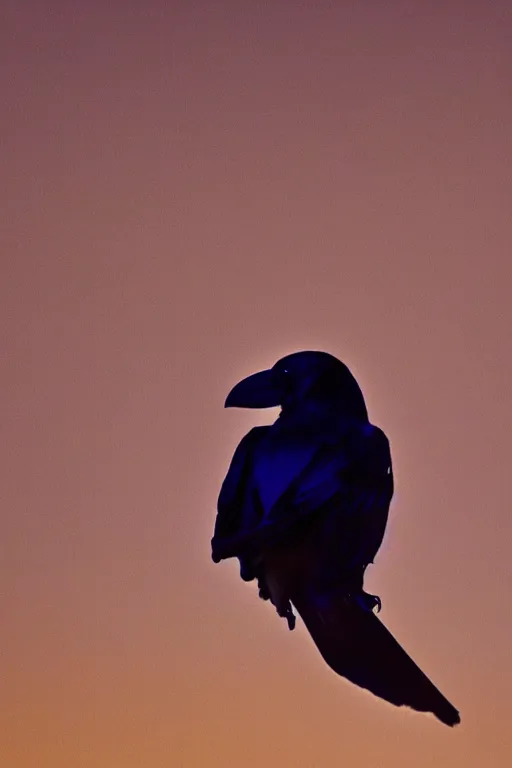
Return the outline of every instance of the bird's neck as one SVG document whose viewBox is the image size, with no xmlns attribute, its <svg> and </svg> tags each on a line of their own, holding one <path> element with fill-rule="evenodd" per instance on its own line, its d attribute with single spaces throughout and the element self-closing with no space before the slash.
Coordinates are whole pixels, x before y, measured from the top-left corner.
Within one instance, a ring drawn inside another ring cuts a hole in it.
<svg viewBox="0 0 512 768">
<path fill-rule="evenodd" d="M 283 405 L 277 424 L 283 429 L 290 431 L 297 430 L 323 434 L 327 437 L 331 435 L 339 439 L 341 435 L 353 428 L 356 421 L 343 404 L 336 401 L 321 401 L 309 399 L 299 403 L 290 402 Z"/>
</svg>

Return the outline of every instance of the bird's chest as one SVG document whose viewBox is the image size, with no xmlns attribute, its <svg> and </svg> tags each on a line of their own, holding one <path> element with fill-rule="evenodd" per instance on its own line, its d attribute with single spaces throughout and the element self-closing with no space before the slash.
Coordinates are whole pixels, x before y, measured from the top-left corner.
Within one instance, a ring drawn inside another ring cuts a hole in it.
<svg viewBox="0 0 512 768">
<path fill-rule="evenodd" d="M 290 442 L 282 440 L 265 442 L 256 452 L 254 459 L 252 478 L 254 486 L 258 493 L 263 509 L 264 517 L 268 516 L 277 500 L 288 490 L 310 463 L 318 448 L 317 444 L 305 442 Z"/>
</svg>

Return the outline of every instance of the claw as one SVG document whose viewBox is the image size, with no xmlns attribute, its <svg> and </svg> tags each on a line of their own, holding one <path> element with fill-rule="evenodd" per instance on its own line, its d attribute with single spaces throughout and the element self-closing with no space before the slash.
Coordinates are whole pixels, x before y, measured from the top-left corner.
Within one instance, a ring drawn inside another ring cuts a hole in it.
<svg viewBox="0 0 512 768">
<path fill-rule="evenodd" d="M 277 608 L 277 612 L 279 616 L 287 620 L 289 630 L 291 631 L 295 628 L 296 618 L 291 605 L 289 601 L 284 607 Z"/>
<path fill-rule="evenodd" d="M 262 578 L 258 578 L 259 597 L 263 600 L 267 601 L 268 600 L 269 600 L 271 596 L 267 586 Z"/>
<path fill-rule="evenodd" d="M 295 627 L 296 622 L 296 618 L 291 608 L 290 609 L 286 616 L 287 621 L 289 630 L 292 631 Z"/>
<path fill-rule="evenodd" d="M 377 613 L 381 612 L 382 604 L 380 597 L 376 595 L 372 595 L 363 591 L 355 596 L 355 602 L 362 608 L 367 611 L 373 611 L 376 607 Z"/>
</svg>

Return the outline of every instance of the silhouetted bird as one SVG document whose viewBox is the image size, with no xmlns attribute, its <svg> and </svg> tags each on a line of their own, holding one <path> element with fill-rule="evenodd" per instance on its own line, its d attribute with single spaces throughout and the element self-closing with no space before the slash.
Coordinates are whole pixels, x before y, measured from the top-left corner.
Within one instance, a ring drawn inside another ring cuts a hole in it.
<svg viewBox="0 0 512 768">
<path fill-rule="evenodd" d="M 272 425 L 253 428 L 242 440 L 236 450 L 220 493 L 212 547 L 213 562 L 232 557 L 239 558 L 242 580 L 257 579 L 261 598 L 270 600 L 292 630 L 296 622 L 292 606 L 298 611 L 325 661 L 338 674 L 394 704 L 433 713 L 450 727 L 461 721 L 457 711 L 410 658 L 373 612 L 380 609 L 380 599 L 363 591 L 364 570 L 372 562 L 382 542 L 393 492 L 393 477 L 389 443 L 382 430 L 370 424 L 363 395 L 353 375 L 340 360 L 324 352 L 303 351 L 284 357 L 268 370 L 253 374 L 236 385 L 226 399 L 225 407 L 263 408 L 281 406 L 280 416 Z"/>
</svg>

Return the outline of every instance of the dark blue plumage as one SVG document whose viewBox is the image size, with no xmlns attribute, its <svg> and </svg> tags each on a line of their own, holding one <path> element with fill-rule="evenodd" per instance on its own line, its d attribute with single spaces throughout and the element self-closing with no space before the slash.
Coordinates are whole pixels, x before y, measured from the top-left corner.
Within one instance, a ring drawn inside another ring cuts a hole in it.
<svg viewBox="0 0 512 768">
<path fill-rule="evenodd" d="M 397 705 L 405 704 L 421 711 L 430 711 L 450 726 L 460 721 L 457 712 L 407 655 L 371 610 L 380 606 L 380 599 L 363 591 L 364 570 L 374 560 L 384 536 L 393 489 L 393 476 L 389 443 L 382 430 L 370 424 L 362 392 L 348 368 L 336 358 L 324 352 L 300 352 L 285 357 L 269 369 L 244 379 L 229 393 L 225 406 L 257 408 L 281 405 L 281 414 L 273 425 L 253 428 L 238 445 L 221 490 L 212 546 L 213 561 L 238 557 L 243 580 L 257 579 L 261 597 L 271 600 L 280 616 L 286 618 L 292 630 L 295 622 L 292 606 L 299 612 L 324 659 L 337 673 Z"/>
</svg>

